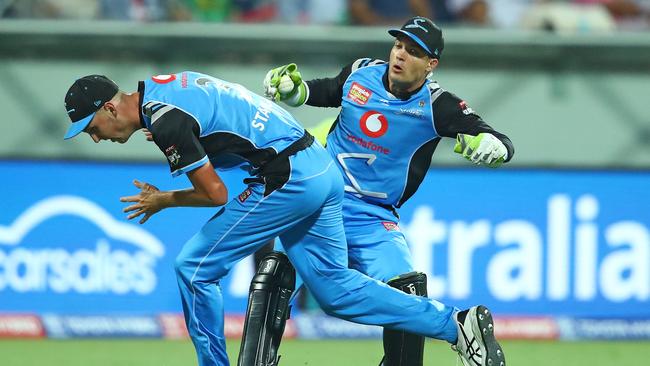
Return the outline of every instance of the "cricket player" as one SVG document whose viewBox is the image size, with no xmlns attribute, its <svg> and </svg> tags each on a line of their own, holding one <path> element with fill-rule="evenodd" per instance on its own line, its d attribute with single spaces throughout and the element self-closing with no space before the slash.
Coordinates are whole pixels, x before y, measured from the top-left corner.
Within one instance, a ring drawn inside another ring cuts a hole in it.
<svg viewBox="0 0 650 366">
<path fill-rule="evenodd" d="M 427 298 L 407 294 L 348 267 L 347 250 L 342 218 L 343 178 L 328 153 L 290 114 L 274 103 L 236 84 L 197 72 L 185 71 L 176 74 L 159 75 L 140 82 L 136 92 L 124 93 L 106 76 L 89 75 L 76 80 L 65 94 L 65 105 L 71 124 L 64 138 L 68 139 L 85 132 L 97 143 L 103 140 L 125 143 L 135 131 L 146 128 L 157 145 L 167 158 L 172 176 L 186 175 L 192 184 L 189 189 L 163 192 L 147 182 L 133 182 L 141 190 L 138 194 L 121 198 L 129 219 L 139 218 L 141 224 L 162 209 L 183 206 L 219 206 L 217 212 L 182 248 L 176 259 L 175 266 L 186 323 L 201 366 L 229 365 L 224 336 L 224 307 L 219 282 L 239 260 L 253 253 L 272 238 L 279 237 L 285 246 L 286 254 L 272 252 L 264 258 L 251 287 L 244 340 L 259 339 L 258 343 L 243 342 L 239 360 L 240 365 L 277 365 L 277 352 L 295 279 L 294 267 L 323 309 L 329 314 L 358 323 L 377 325 L 430 337 L 450 340 L 456 337 L 457 328 L 452 318 L 452 309 Z M 234 166 L 247 169 L 250 175 L 246 180 L 247 188 L 232 200 L 227 201 L 227 189 L 214 168 Z M 486 309 L 483 318 L 468 315 L 467 332 L 492 331 L 492 317 Z"/>
<path fill-rule="evenodd" d="M 430 19 L 415 16 L 398 29 L 388 30 L 395 38 L 388 62 L 365 58 L 359 59 L 344 67 L 336 77 L 304 81 L 295 64 L 278 67 L 268 72 L 264 80 L 265 93 L 270 98 L 294 106 L 341 107 L 340 114 L 329 131 L 326 147 L 344 177 L 345 187 L 343 214 L 350 266 L 371 277 L 407 292 L 426 297 L 426 276 L 414 270 L 406 241 L 398 225 L 398 210 L 416 191 L 428 170 L 435 149 L 442 136 L 457 139 L 455 150 L 475 164 L 496 167 L 513 158 L 514 148 L 509 138 L 490 127 L 467 103 L 427 78 L 438 66 L 444 45 L 442 31 Z M 482 306 L 458 313 L 445 306 L 446 311 L 459 326 L 446 338 L 459 353 L 465 365 L 498 365 L 505 361 L 492 332 L 468 332 L 468 322 L 482 323 Z M 422 366 L 424 337 L 388 328 L 384 332 L 384 365 Z"/>
</svg>

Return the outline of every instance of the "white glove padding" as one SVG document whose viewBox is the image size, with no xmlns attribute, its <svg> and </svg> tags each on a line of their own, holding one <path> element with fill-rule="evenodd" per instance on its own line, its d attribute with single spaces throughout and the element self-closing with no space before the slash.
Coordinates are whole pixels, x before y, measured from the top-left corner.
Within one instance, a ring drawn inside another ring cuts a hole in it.
<svg viewBox="0 0 650 366">
<path fill-rule="evenodd" d="M 274 101 L 286 101 L 301 91 L 298 89 L 304 89 L 304 86 L 300 88 L 303 84 L 301 75 L 297 68 L 296 64 L 293 63 L 278 67 L 271 70 L 267 73 L 263 81 L 264 91 L 266 97 Z"/>
<path fill-rule="evenodd" d="M 278 92 L 277 87 L 277 85 L 272 85 L 271 80 L 275 73 L 275 69 L 268 71 L 263 81 L 264 91 L 265 97 L 266 97 L 274 101 L 275 101 L 275 97 L 277 92 Z"/>
<path fill-rule="evenodd" d="M 267 72 L 263 82 L 264 88 L 264 96 L 274 101 L 275 97 L 275 93 L 279 92 L 278 91 L 277 85 L 272 85 L 271 83 L 271 79 L 273 76 L 275 70 L 269 70 L 269 72 Z"/>
<path fill-rule="evenodd" d="M 459 134 L 457 138 L 457 143 L 453 151 L 460 153 L 467 159 L 476 164 L 484 164 L 490 167 L 496 167 L 502 164 L 507 158 L 508 151 L 504 144 L 500 140 L 490 133 L 480 133 L 479 135 L 475 136 Z"/>
</svg>

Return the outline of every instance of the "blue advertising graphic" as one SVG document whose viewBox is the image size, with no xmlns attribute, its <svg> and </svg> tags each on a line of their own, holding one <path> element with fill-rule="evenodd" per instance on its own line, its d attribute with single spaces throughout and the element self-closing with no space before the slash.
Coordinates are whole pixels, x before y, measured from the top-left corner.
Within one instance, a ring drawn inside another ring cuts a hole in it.
<svg viewBox="0 0 650 366">
<path fill-rule="evenodd" d="M 416 268 L 428 273 L 429 296 L 462 308 L 477 303 L 489 304 L 495 312 L 502 314 L 541 314 L 583 316 L 650 316 L 650 209 L 650 172 L 616 172 L 497 170 L 473 169 L 431 171 L 417 195 L 402 213 L 402 227 L 410 243 Z"/>
<path fill-rule="evenodd" d="M 179 189 L 191 186 L 187 177 L 171 178 L 167 166 L 158 164 L 119 164 L 32 162 L 0 162 L 0 168 L 3 172 L 2 189 L 4 198 L 0 215 L 0 311 L 75 314 L 152 314 L 162 312 L 181 312 L 181 307 L 174 270 L 174 260 L 182 245 L 216 212 L 217 208 L 176 208 L 161 211 L 143 225 L 128 220 L 122 210 L 127 205 L 119 201 L 119 197 L 137 194 L 138 190 L 133 184 L 133 179 L 151 183 L 162 189 Z M 245 310 L 249 282 L 254 270 L 252 261 L 246 260 L 234 268 L 231 274 L 222 284 L 227 309 L 240 312 Z M 244 187 L 239 173 L 223 175 L 232 195 L 237 195 Z"/>
<path fill-rule="evenodd" d="M 435 169 L 430 172 L 417 193 L 401 210 L 400 228 L 404 231 L 411 247 L 416 268 L 428 274 L 429 296 L 460 308 L 479 303 L 489 304 L 495 312 L 506 315 L 546 315 L 580 317 L 650 318 L 650 172 L 573 171 L 468 169 Z M 161 211 L 143 225 L 127 220 L 119 197 L 138 193 L 132 179 L 149 182 L 163 189 L 176 189 L 190 186 L 186 177 L 172 178 L 165 164 L 126 164 L 1 161 L 3 202 L 0 216 L 0 312 L 55 314 L 121 314 L 142 315 L 181 311 L 174 271 L 174 259 L 183 244 L 216 212 L 216 208 L 174 208 Z M 236 266 L 221 284 L 227 313 L 244 313 L 249 283 L 254 270 L 252 260 L 247 259 Z M 241 174 L 231 173 L 223 175 L 232 197 L 244 189 Z"/>
</svg>

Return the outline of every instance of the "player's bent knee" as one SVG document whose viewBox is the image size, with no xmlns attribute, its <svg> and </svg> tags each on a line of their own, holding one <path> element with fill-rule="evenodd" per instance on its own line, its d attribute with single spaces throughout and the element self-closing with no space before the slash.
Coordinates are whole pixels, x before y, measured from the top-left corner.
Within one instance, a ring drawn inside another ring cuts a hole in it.
<svg viewBox="0 0 650 366">
<path fill-rule="evenodd" d="M 190 271 L 188 257 L 184 256 L 182 252 L 175 258 L 174 265 L 174 267 L 176 274 L 179 278 L 186 279 L 186 277 L 191 276 Z"/>
<path fill-rule="evenodd" d="M 319 272 L 330 281 L 334 283 L 339 290 L 335 291 L 326 289 L 319 291 L 315 288 L 309 292 L 313 295 L 321 309 L 328 315 L 343 318 L 349 318 L 351 309 L 358 305 L 359 300 L 359 296 L 342 296 L 342 292 L 357 292 L 358 290 L 366 287 L 377 280 L 364 276 L 360 276 L 358 271 L 346 268 L 336 268 L 332 269 L 324 269 Z M 366 298 L 371 296 L 369 292 L 365 291 L 359 291 L 360 296 Z"/>
<path fill-rule="evenodd" d="M 327 301 L 317 301 L 322 311 L 327 315 L 337 317 L 341 317 L 341 312 L 342 308 L 331 302 Z"/>
<path fill-rule="evenodd" d="M 318 296 L 313 292 L 311 293 L 316 299 L 323 312 L 330 316 L 341 317 L 345 317 L 347 311 L 350 307 L 354 305 L 351 298 L 347 296 L 341 296 L 341 293 L 331 292 L 323 293 Z"/>
<path fill-rule="evenodd" d="M 189 283 L 193 276 L 195 281 L 208 282 L 217 282 L 228 274 L 228 262 L 223 258 L 210 258 L 210 264 L 208 265 L 204 262 L 201 267 L 201 258 L 188 254 L 183 251 L 181 251 L 175 259 L 174 264 L 174 269 L 177 277 L 187 283 Z"/>
</svg>

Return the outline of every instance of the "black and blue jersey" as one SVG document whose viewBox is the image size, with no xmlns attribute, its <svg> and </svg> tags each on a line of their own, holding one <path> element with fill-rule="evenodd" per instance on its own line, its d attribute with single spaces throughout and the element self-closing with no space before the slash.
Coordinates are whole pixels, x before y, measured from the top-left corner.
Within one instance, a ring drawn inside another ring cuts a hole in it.
<svg viewBox="0 0 650 366">
<path fill-rule="evenodd" d="M 429 168 L 432 156 L 441 137 L 455 138 L 458 133 L 474 135 L 484 132 L 491 133 L 502 141 L 508 150 L 508 159 L 512 158 L 515 149 L 508 137 L 496 131 L 481 119 L 462 99 L 443 89 L 435 82 L 427 82 L 419 89 L 407 95 L 394 96 L 388 89 L 388 64 L 382 60 L 358 59 L 344 68 L 335 78 L 308 80 L 309 96 L 305 104 L 322 107 L 343 107 L 327 139 L 327 148 L 344 175 L 346 191 L 367 202 L 388 206 L 399 207 L 415 193 Z"/>
<path fill-rule="evenodd" d="M 226 169 L 234 167 L 242 167 L 253 173 L 274 159 L 278 154 L 304 135 L 304 129 L 291 115 L 279 106 L 237 84 L 224 81 L 214 77 L 196 72 L 185 71 L 176 74 L 155 76 L 139 83 L 141 111 L 141 122 L 153 135 L 154 141 L 167 158 L 173 176 L 177 176 L 202 166 L 209 161 L 218 169 Z M 289 165 L 284 171 L 276 174 L 288 176 Z"/>
</svg>

